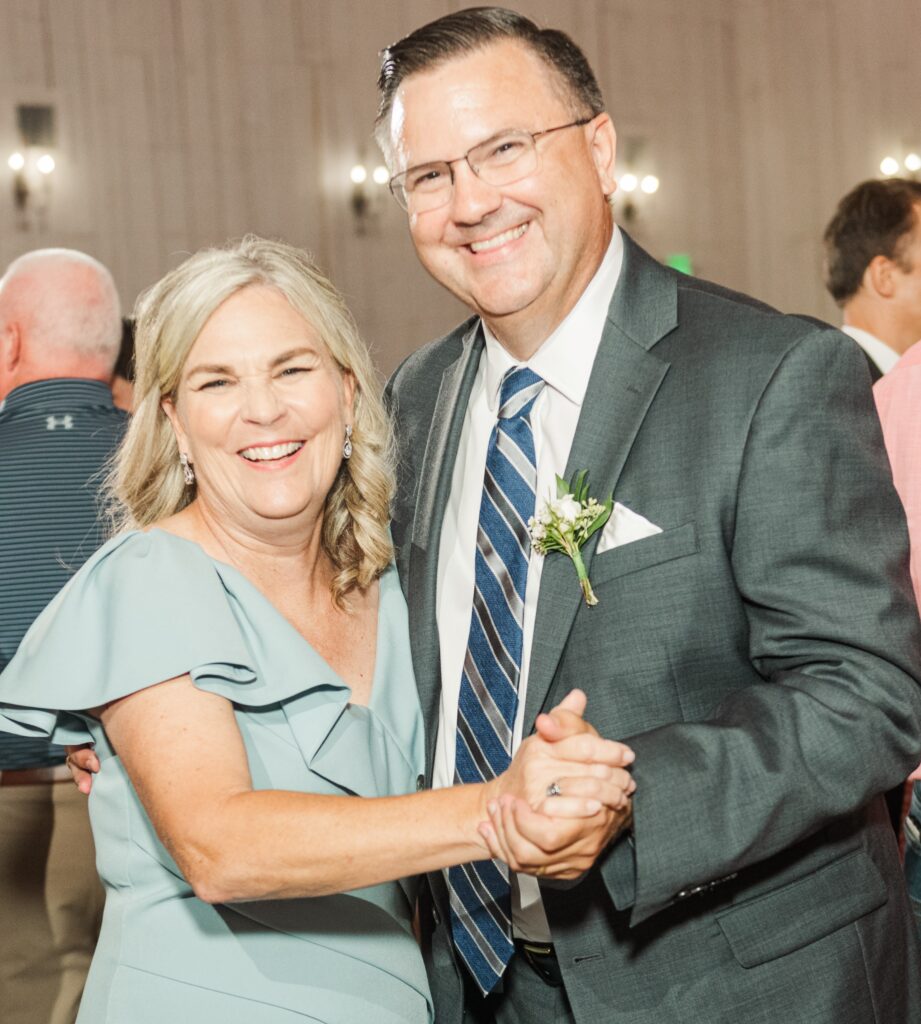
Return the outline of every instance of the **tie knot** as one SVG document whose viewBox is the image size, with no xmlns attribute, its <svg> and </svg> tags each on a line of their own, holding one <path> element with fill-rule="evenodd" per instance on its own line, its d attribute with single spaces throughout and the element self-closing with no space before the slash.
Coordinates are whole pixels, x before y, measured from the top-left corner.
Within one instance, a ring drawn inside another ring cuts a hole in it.
<svg viewBox="0 0 921 1024">
<path fill-rule="evenodd" d="M 527 367 L 514 367 L 507 371 L 501 383 L 498 415 L 500 419 L 508 419 L 525 417 L 529 414 L 534 403 L 546 383 L 542 378 Z"/>
</svg>

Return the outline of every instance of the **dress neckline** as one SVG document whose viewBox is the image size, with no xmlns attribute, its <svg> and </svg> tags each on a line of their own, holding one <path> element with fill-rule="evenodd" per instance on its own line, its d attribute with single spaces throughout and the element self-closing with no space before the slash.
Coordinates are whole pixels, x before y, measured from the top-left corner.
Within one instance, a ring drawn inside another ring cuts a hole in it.
<svg viewBox="0 0 921 1024">
<path fill-rule="evenodd" d="M 378 604 L 376 620 L 375 653 L 370 692 L 367 704 L 354 703 L 351 699 L 352 688 L 319 652 L 293 625 L 264 593 L 237 567 L 228 562 L 213 556 L 199 543 L 158 526 L 153 526 L 146 530 L 136 530 L 130 532 L 148 536 L 155 532 L 194 548 L 212 563 L 221 575 L 229 571 L 236 577 L 255 598 L 270 610 L 272 615 L 294 636 L 303 644 L 314 658 L 318 660 L 337 681 L 340 687 L 347 692 L 349 705 L 356 708 L 366 708 L 377 711 L 375 698 L 379 691 L 381 667 L 385 659 L 382 657 L 385 597 L 389 603 L 391 584 L 390 578 L 394 571 L 393 563 L 378 579 Z"/>
</svg>

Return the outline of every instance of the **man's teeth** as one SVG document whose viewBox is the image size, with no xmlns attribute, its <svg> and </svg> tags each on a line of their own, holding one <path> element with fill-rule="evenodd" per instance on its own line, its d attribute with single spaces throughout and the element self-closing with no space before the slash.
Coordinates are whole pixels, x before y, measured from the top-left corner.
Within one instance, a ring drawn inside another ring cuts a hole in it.
<svg viewBox="0 0 921 1024">
<path fill-rule="evenodd" d="M 276 460 L 292 454 L 303 447 L 303 442 L 289 442 L 266 447 L 251 447 L 241 451 L 240 454 L 249 461 L 267 461 Z"/>
<path fill-rule="evenodd" d="M 501 246 L 522 236 L 528 228 L 527 222 L 517 227 L 506 231 L 487 240 L 470 243 L 470 249 L 475 253 L 485 252 Z"/>
</svg>

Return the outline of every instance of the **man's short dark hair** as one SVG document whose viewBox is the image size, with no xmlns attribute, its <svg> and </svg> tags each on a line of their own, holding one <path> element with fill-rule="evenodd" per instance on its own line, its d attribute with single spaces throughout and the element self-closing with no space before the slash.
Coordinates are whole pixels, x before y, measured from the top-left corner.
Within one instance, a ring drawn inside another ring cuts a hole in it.
<svg viewBox="0 0 921 1024">
<path fill-rule="evenodd" d="M 520 42 L 546 63 L 557 76 L 572 104 L 574 117 L 595 116 L 605 109 L 603 97 L 596 78 L 584 53 L 564 32 L 553 29 L 542 29 L 532 21 L 514 11 L 499 7 L 473 7 L 444 16 L 421 27 L 382 51 L 380 55 L 381 68 L 378 83 L 380 100 L 375 132 L 382 149 L 387 152 L 387 130 L 394 96 L 401 83 L 411 75 L 432 69 L 449 60 L 479 51 L 492 44 L 509 40 Z"/>
<path fill-rule="evenodd" d="M 897 178 L 882 180 L 869 180 L 858 185 L 840 201 L 836 211 L 824 234 L 826 253 L 826 286 L 837 303 L 842 306 L 860 290 L 866 268 L 876 256 L 881 255 L 897 263 L 906 271 L 904 250 L 917 220 L 916 207 L 921 201 L 921 182 Z"/>
</svg>

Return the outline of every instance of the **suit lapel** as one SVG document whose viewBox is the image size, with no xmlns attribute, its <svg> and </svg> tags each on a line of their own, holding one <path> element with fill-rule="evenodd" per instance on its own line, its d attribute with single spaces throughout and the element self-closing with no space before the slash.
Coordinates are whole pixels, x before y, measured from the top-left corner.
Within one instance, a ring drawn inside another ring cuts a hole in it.
<svg viewBox="0 0 921 1024">
<path fill-rule="evenodd" d="M 677 286 L 674 278 L 625 235 L 624 263 L 586 392 L 565 475 L 568 480 L 580 469 L 587 469 L 591 495 L 600 499 L 615 491 L 619 478 L 643 420 L 670 365 L 648 351 L 677 325 Z M 582 597 L 570 559 L 551 553 L 543 567 L 531 652 L 525 711 L 525 735 L 530 731 L 536 716 L 550 701 L 552 682 Z M 597 532 L 583 550 L 583 557 L 590 574 L 591 559 L 599 536 Z"/>
<path fill-rule="evenodd" d="M 438 718 L 438 698 L 440 691 L 440 653 L 436 614 L 437 564 L 442 526 L 467 407 L 484 344 L 478 319 L 463 339 L 463 351 L 457 360 L 446 368 L 442 376 L 420 474 L 413 524 L 409 566 L 408 598 L 411 642 L 413 661 L 426 730 L 426 773 L 430 780 Z"/>
</svg>

